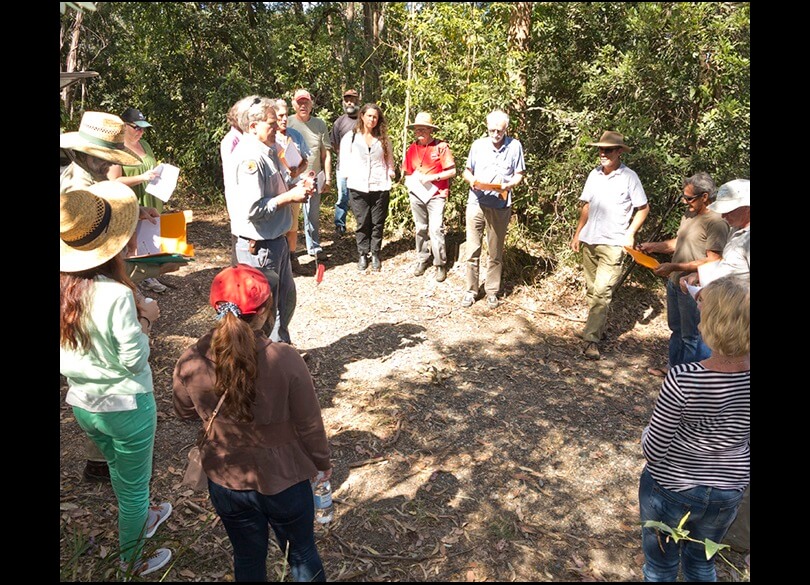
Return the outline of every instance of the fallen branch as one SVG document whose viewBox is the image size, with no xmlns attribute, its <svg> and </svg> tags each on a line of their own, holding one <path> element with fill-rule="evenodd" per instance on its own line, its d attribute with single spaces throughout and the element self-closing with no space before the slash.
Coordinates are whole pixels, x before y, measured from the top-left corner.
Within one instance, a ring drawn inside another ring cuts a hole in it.
<svg viewBox="0 0 810 585">
<path fill-rule="evenodd" d="M 361 467 L 366 465 L 380 462 L 387 461 L 387 457 L 380 456 L 376 457 L 354 462 L 348 464 L 348 467 L 351 468 Z"/>
</svg>

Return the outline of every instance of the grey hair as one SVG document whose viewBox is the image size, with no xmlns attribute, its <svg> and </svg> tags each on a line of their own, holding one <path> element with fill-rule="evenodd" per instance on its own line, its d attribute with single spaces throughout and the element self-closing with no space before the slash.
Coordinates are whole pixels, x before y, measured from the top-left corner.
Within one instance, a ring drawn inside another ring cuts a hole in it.
<svg viewBox="0 0 810 585">
<path fill-rule="evenodd" d="M 684 188 L 690 184 L 693 188 L 693 193 L 697 195 L 708 194 L 708 198 L 709 202 L 715 202 L 717 190 L 715 183 L 711 177 L 707 172 L 699 172 L 684 180 Z"/>
<path fill-rule="evenodd" d="M 281 98 L 277 98 L 279 99 L 270 100 L 273 102 L 273 106 L 276 111 L 280 110 L 281 109 L 289 110 L 289 107 L 285 99 Z"/>
<path fill-rule="evenodd" d="M 239 130 L 240 118 L 242 112 L 253 103 L 254 99 L 260 96 L 255 95 L 251 95 L 240 99 L 234 103 L 227 113 L 226 117 L 229 124 Z"/>
<path fill-rule="evenodd" d="M 274 102 L 270 98 L 257 96 L 252 101 L 248 107 L 240 114 L 239 123 L 240 128 L 244 134 L 249 131 L 250 122 L 266 121 L 269 111 L 273 111 L 275 115 Z"/>
<path fill-rule="evenodd" d="M 506 127 L 510 126 L 509 125 L 509 116 L 503 110 L 497 109 L 491 112 L 487 115 L 486 120 L 488 125 L 501 123 L 505 121 Z"/>
</svg>

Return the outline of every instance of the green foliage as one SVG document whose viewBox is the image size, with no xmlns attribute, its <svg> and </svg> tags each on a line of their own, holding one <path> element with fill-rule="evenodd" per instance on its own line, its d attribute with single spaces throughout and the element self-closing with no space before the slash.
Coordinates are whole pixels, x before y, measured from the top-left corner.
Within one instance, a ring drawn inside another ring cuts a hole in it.
<svg viewBox="0 0 810 585">
<path fill-rule="evenodd" d="M 403 128 L 421 110 L 430 111 L 439 128 L 435 136 L 449 141 L 460 176 L 472 141 L 484 134 L 486 113 L 503 107 L 512 117 L 511 132 L 523 143 L 528 168 L 524 182 L 514 190 L 515 210 L 522 229 L 546 254 L 563 263 L 574 260 L 568 244 L 578 217 L 578 198 L 588 173 L 597 163 L 595 148 L 586 146 L 608 128 L 621 132 L 633 150 L 622 159 L 639 174 L 652 210 L 639 238 L 644 239 L 660 226 L 661 238 L 674 235 L 680 215 L 677 200 L 685 177 L 703 169 L 711 173 L 718 185 L 736 177 L 750 178 L 750 3 L 650 2 L 533 3 L 529 50 L 523 53 L 509 44 L 510 3 L 381 3 L 383 25 L 378 46 L 366 46 L 363 12 L 373 3 L 353 3 L 356 12 L 350 20 L 346 3 L 185 3 L 111 2 L 85 13 L 77 68 L 97 70 L 101 77 L 86 84 L 83 108 L 120 112 L 129 105 L 142 109 L 155 127 L 146 134 L 159 157 L 184 168 L 179 193 L 197 201 L 221 203 L 222 181 L 218 145 L 227 128 L 224 114 L 237 99 L 252 93 L 289 98 L 297 87 L 306 87 L 316 100 L 315 114 L 331 124 L 340 113 L 340 93 L 344 87 L 381 88 L 361 100 L 378 102 L 384 111 L 398 166 L 412 134 Z M 405 188 L 394 186 L 388 229 L 408 229 L 412 222 Z M 465 181 L 455 179 L 447 207 L 448 225 L 462 225 L 467 193 Z M 73 23 L 71 11 L 61 16 L 63 31 Z M 63 124 L 70 131 L 78 125 L 79 112 Z M 526 110 L 514 111 L 514 102 L 525 97 Z M 409 76 L 409 45 L 413 65 Z"/>
<path fill-rule="evenodd" d="M 736 571 L 742 575 L 742 572 L 726 559 L 719 551 L 726 549 L 730 549 L 730 545 L 716 543 L 710 539 L 697 540 L 688 536 L 690 531 L 684 528 L 691 512 L 687 512 L 682 518 L 675 529 L 662 522 L 656 521 L 646 521 L 641 524 L 645 528 L 652 528 L 664 533 L 676 543 L 682 540 L 688 541 L 704 545 L 707 561 L 716 554 L 725 562 Z"/>
</svg>

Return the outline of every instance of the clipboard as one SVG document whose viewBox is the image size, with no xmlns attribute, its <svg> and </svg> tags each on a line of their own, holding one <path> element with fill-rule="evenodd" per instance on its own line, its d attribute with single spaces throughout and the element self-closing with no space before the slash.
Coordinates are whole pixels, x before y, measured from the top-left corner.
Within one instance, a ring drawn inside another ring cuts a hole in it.
<svg viewBox="0 0 810 585">
<path fill-rule="evenodd" d="M 659 267 L 660 263 L 654 258 L 640 251 L 628 246 L 624 246 L 625 251 L 633 258 L 635 262 L 652 270 Z"/>
<path fill-rule="evenodd" d="M 141 258 L 146 256 L 164 253 L 178 254 L 186 256 L 194 256 L 194 246 L 187 242 L 187 222 L 191 221 L 194 213 L 190 210 L 162 214 L 156 219 L 158 223 L 154 224 L 147 220 L 139 220 L 136 230 L 138 247 L 136 257 Z"/>
<path fill-rule="evenodd" d="M 500 183 L 486 183 L 475 181 L 473 187 L 479 190 L 484 190 L 495 191 L 499 192 L 499 198 L 506 200 L 508 197 L 508 190 L 502 189 Z"/>
<path fill-rule="evenodd" d="M 182 263 L 185 264 L 194 260 L 195 259 L 178 254 L 168 253 L 159 253 L 150 255 L 129 257 L 124 260 L 127 262 L 149 264 Z"/>
</svg>

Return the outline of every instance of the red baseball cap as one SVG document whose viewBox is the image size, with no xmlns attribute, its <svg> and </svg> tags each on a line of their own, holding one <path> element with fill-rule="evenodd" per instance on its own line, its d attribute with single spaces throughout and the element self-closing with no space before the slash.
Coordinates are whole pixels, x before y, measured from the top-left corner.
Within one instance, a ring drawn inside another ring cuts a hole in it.
<svg viewBox="0 0 810 585">
<path fill-rule="evenodd" d="M 295 92 L 293 97 L 293 101 L 298 102 L 302 100 L 307 100 L 312 101 L 312 97 L 308 91 L 304 89 L 300 89 Z"/>
<path fill-rule="evenodd" d="M 235 304 L 243 314 L 255 314 L 260 307 L 271 297 L 271 289 L 269 283 L 263 273 L 258 269 L 245 264 L 237 264 L 236 266 L 226 268 L 216 275 L 212 283 L 209 300 L 211 306 L 217 309 L 219 303 L 228 302 Z"/>
</svg>

